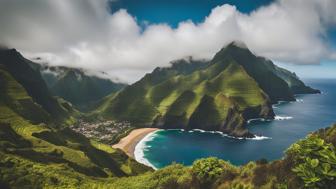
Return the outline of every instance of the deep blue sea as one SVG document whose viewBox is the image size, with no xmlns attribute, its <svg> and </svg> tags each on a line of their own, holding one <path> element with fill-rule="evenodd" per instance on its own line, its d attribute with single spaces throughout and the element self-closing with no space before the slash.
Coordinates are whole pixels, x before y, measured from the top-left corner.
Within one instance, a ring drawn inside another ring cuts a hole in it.
<svg viewBox="0 0 336 189">
<path fill-rule="evenodd" d="M 264 136 L 269 138 L 260 140 L 240 139 L 229 138 L 218 133 L 213 133 L 197 131 L 192 132 L 177 130 L 160 130 L 151 135 L 147 136 L 137 147 L 136 156 L 139 161 L 151 164 L 157 168 L 161 168 L 174 162 L 190 165 L 196 159 L 205 157 L 214 156 L 229 161 L 234 164 L 240 165 L 252 160 L 257 160 L 263 158 L 270 160 L 278 159 L 282 157 L 284 152 L 291 144 L 300 139 L 305 137 L 310 132 L 329 126 L 333 123 L 336 123 L 336 80 L 318 80 L 305 80 L 306 84 L 314 88 L 321 90 L 323 94 L 299 95 L 296 96 L 297 102 L 283 102 L 274 106 L 274 111 L 279 118 L 286 118 L 282 120 L 264 121 L 253 121 L 249 123 L 248 128 L 252 133 Z"/>
</svg>

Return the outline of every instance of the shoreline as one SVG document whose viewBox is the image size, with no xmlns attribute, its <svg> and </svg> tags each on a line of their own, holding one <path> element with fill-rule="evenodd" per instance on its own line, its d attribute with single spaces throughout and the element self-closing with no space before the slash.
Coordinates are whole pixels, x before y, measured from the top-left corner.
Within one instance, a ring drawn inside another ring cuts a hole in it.
<svg viewBox="0 0 336 189">
<path fill-rule="evenodd" d="M 112 145 L 113 148 L 118 148 L 125 152 L 128 156 L 134 158 L 135 160 L 135 156 L 134 154 L 136 145 L 144 138 L 149 134 L 158 130 L 160 129 L 156 128 L 139 128 L 141 129 L 136 129 L 131 131 L 127 136 L 123 138 L 116 144 Z"/>
<path fill-rule="evenodd" d="M 152 139 L 152 135 L 157 131 L 161 129 L 157 128 L 138 128 L 140 129 L 135 129 L 131 131 L 128 135 L 123 138 L 116 144 L 112 145 L 113 148 L 117 148 L 122 150 L 124 152 L 130 157 L 134 159 L 138 162 L 153 168 L 153 169 L 157 170 L 158 168 L 156 167 L 144 157 L 144 153 L 143 150 L 145 147 L 145 142 Z M 224 137 L 233 138 L 239 140 L 261 140 L 272 139 L 272 138 L 261 136 L 254 135 L 254 137 L 252 138 L 236 137 L 231 136 L 219 131 L 207 131 L 199 129 L 194 129 L 192 130 L 186 131 L 190 133 L 194 132 L 209 133 L 218 134 L 222 135 Z M 170 130 L 176 130 L 185 131 L 184 129 L 167 129 Z"/>
</svg>

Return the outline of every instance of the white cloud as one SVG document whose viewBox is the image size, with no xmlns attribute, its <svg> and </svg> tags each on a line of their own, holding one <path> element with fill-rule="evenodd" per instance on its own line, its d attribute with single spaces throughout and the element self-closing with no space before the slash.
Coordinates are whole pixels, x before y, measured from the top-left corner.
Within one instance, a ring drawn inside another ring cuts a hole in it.
<svg viewBox="0 0 336 189">
<path fill-rule="evenodd" d="M 240 13 L 234 6 L 226 5 L 215 7 L 202 23 L 196 24 L 189 20 L 181 22 L 176 29 L 166 24 L 146 24 L 143 30 L 137 20 L 125 10 L 121 10 L 111 15 L 107 7 L 107 0 L 79 0 L 75 1 L 63 0 L 1 0 L 0 5 L 0 43 L 16 48 L 31 57 L 41 56 L 52 64 L 84 68 L 93 72 L 103 71 L 109 73 L 113 79 L 117 77 L 128 82 L 132 82 L 140 78 L 144 73 L 149 72 L 157 66 L 167 66 L 169 61 L 191 55 L 197 58 L 210 58 L 222 47 L 233 40 L 244 41 L 253 52 L 268 57 L 275 61 L 310 64 L 319 63 L 322 59 L 335 58 L 335 53 L 331 51 L 325 39 L 326 32 L 329 27 L 336 25 L 336 0 L 280 0 L 268 6 L 260 8 L 249 14 Z"/>
</svg>

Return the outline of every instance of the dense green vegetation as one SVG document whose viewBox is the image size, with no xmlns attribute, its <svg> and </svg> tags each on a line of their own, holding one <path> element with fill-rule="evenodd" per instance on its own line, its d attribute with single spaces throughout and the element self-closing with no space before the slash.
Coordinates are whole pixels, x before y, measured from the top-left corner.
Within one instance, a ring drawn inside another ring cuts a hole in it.
<svg viewBox="0 0 336 189">
<path fill-rule="evenodd" d="M 51 186 L 58 188 L 77 188 L 81 184 L 81 180 L 91 179 L 98 180 L 102 178 L 129 176 L 152 170 L 128 157 L 125 153 L 120 150 L 114 149 L 109 146 L 87 138 L 70 130 L 68 126 L 76 121 L 76 117 L 82 115 L 67 102 L 62 99 L 52 97 L 39 74 L 28 66 L 28 62 L 14 50 L 6 50 L 0 52 L 1 63 L 0 66 L 0 97 L 0 188 L 6 188 L 9 186 L 12 188 L 47 188 Z M 12 74 L 16 70 L 23 75 Z M 34 99 L 39 98 L 38 94 L 42 96 L 39 102 Z M 9 64 L 4 62 L 9 60 Z M 27 72 L 23 71 L 27 68 Z"/>
<path fill-rule="evenodd" d="M 336 139 L 336 125 L 312 134 L 294 144 L 287 150 L 286 155 L 282 160 L 273 161 L 268 163 L 265 159 L 254 162 L 250 162 L 245 165 L 237 167 L 223 160 L 212 158 L 201 159 L 194 162 L 192 166 L 185 166 L 178 164 L 173 164 L 157 171 L 144 173 L 136 172 L 137 176 L 123 177 L 116 177 L 116 175 L 94 175 L 101 173 L 97 170 L 90 170 L 94 173 L 89 174 L 80 168 L 73 168 L 70 163 L 50 162 L 63 153 L 70 153 L 66 151 L 52 151 L 38 160 L 33 157 L 38 157 L 42 154 L 35 154 L 25 157 L 21 154 L 16 152 L 1 152 L 0 167 L 1 183 L 9 185 L 15 188 L 21 188 L 24 186 L 28 188 L 32 186 L 36 187 L 79 188 L 109 188 L 132 189 L 138 188 L 151 189 L 155 189 L 159 188 L 166 189 L 187 189 L 191 188 L 196 189 L 219 188 L 223 189 L 230 188 L 263 188 L 267 189 L 272 188 L 276 188 L 280 189 L 315 188 L 331 189 L 336 184 L 335 165 L 335 143 L 330 143 Z M 11 135 L 12 141 L 8 140 L 8 144 L 14 141 L 17 149 L 23 148 L 27 148 L 30 144 L 11 131 L 8 131 L 8 126 L 1 125 L 0 137 L 3 139 L 3 134 Z M 104 144 L 98 148 L 112 155 L 117 152 Z M 82 160 L 81 165 L 86 165 L 84 158 L 78 157 L 78 161 Z M 314 178 L 306 178 L 311 175 L 315 175 Z M 133 166 L 137 167 L 135 161 Z"/>
<path fill-rule="evenodd" d="M 152 189 L 160 188 L 164 189 L 251 188 L 290 188 L 333 188 L 335 184 L 336 157 L 335 153 L 336 137 L 336 126 L 318 131 L 291 146 L 283 159 L 271 162 L 261 160 L 241 166 L 235 166 L 226 161 L 215 158 L 208 158 L 195 161 L 192 166 L 173 164 L 162 169 L 155 171 L 129 157 L 122 151 L 88 138 L 71 130 L 68 126 L 75 123 L 78 117 L 89 119 L 96 119 L 100 112 L 105 117 L 120 120 L 124 119 L 136 122 L 141 126 L 154 123 L 165 128 L 177 127 L 219 130 L 245 137 L 249 134 L 244 127 L 244 120 L 256 116 L 271 117 L 270 101 L 291 98 L 294 90 L 310 90 L 292 78 L 281 80 L 275 74 L 289 74 L 275 67 L 279 72 L 250 70 L 249 66 L 241 63 L 241 53 L 251 53 L 246 49 L 240 49 L 232 45 L 218 53 L 212 61 L 179 60 L 169 68 L 158 68 L 133 85 L 101 99 L 102 105 L 90 117 L 85 117 L 64 99 L 53 97 L 39 72 L 31 67 L 31 62 L 23 57 L 15 50 L 0 50 L 0 188 L 108 188 L 133 189 L 137 188 Z M 270 83 L 259 82 L 258 77 L 272 77 L 271 81 L 280 81 L 280 86 L 285 86 L 283 96 L 276 96 L 267 92 L 271 87 Z M 292 85 L 282 83 L 292 82 Z"/>
<path fill-rule="evenodd" d="M 192 166 L 187 167 L 179 164 L 174 164 L 154 172 L 139 176 L 121 179 L 111 185 L 112 188 L 164 188 L 185 189 L 189 188 L 198 189 L 216 188 L 225 189 L 258 189 L 262 188 L 269 189 L 271 188 L 280 189 L 317 188 L 330 189 L 334 187 L 336 183 L 335 167 L 334 163 L 335 157 L 335 143 L 331 143 L 336 137 L 336 125 L 334 126 L 317 132 L 312 134 L 292 145 L 287 151 L 285 157 L 281 160 L 274 161 L 269 163 L 265 160 L 261 160 L 254 162 L 250 162 L 245 165 L 237 167 L 223 160 L 212 158 L 201 159 L 194 162 Z M 306 176 L 311 174 L 317 177 L 307 179 Z M 311 164 L 316 167 L 311 169 Z"/>
<path fill-rule="evenodd" d="M 106 118 L 130 121 L 140 126 L 153 126 L 163 128 L 173 128 L 215 130 L 219 130 L 235 136 L 243 136 L 248 137 L 252 136 L 245 127 L 246 120 L 254 118 L 273 118 L 274 114 L 270 104 L 279 100 L 294 100 L 294 93 L 299 92 L 306 92 L 310 93 L 319 92 L 305 86 L 294 74 L 276 66 L 270 61 L 264 58 L 255 56 L 246 48 L 238 47 L 235 43 L 231 43 L 216 54 L 211 61 L 196 61 L 191 58 L 173 62 L 171 67 L 167 68 L 157 68 L 151 73 L 144 76 L 141 80 L 103 101 L 101 105 L 96 111 L 94 115 L 101 115 Z"/>
<path fill-rule="evenodd" d="M 336 158 L 335 147 L 331 144 L 327 143 L 322 139 L 316 136 L 312 135 L 308 139 L 300 141 L 293 145 L 288 149 L 287 153 L 295 161 L 296 165 L 292 170 L 303 180 L 306 186 L 317 187 L 321 187 L 326 186 L 330 187 L 335 183 L 334 179 L 336 176 Z"/>
<path fill-rule="evenodd" d="M 138 82 L 115 95 L 108 105 L 102 105 L 101 111 L 105 117 L 121 120 L 127 120 L 138 124 L 159 126 L 165 128 L 195 128 L 195 120 L 201 120 L 207 125 L 201 129 L 210 130 L 221 130 L 236 135 L 240 134 L 244 135 L 248 132 L 237 133 L 230 129 L 233 123 L 240 123 L 237 127 L 243 130 L 243 119 L 235 121 L 227 120 L 229 114 L 239 114 L 249 108 L 255 108 L 264 109 L 264 112 L 258 112 L 264 117 L 271 117 L 274 113 L 268 108 L 269 101 L 266 94 L 259 88 L 257 83 L 234 61 L 231 61 L 229 65 L 219 63 L 210 65 L 205 68 L 197 69 L 193 72 L 180 74 L 178 70 L 172 73 L 170 69 L 167 71 L 164 69 L 155 71 Z M 211 113 L 206 111 L 206 116 L 197 110 L 204 110 L 202 106 L 208 106 L 208 109 L 212 109 Z M 157 76 L 156 72 L 169 72 L 158 75 L 169 75 L 169 77 L 163 79 Z M 207 116 L 213 113 L 213 116 Z M 202 114 L 202 118 L 198 116 Z M 241 118 L 239 115 L 235 117 Z M 213 102 L 209 104 L 206 102 Z"/>
<path fill-rule="evenodd" d="M 33 101 L 39 105 L 49 114 L 51 119 L 62 122 L 64 119 L 68 119 L 67 108 L 69 106 L 62 106 L 58 100 L 52 96 L 43 80 L 42 79 L 40 74 L 29 66 L 30 61 L 26 59 L 19 53 L 14 49 L 9 50 L 0 50 L 0 66 L 3 68 L 1 69 L 6 71 L 17 83 L 23 87 L 27 95 L 29 95 Z M 10 90 L 12 86 L 5 85 L 5 82 L 12 83 L 11 81 L 3 81 L 5 86 Z M 5 99 L 7 104 L 12 103 L 12 99 Z M 17 91 L 14 91 L 12 97 L 16 95 Z M 12 87 L 13 91 L 19 87 Z M 19 97 L 17 98 L 24 99 L 28 99 Z M 24 101 L 23 103 L 19 103 L 24 106 Z M 23 93 L 18 94 L 24 94 Z M 19 106 L 17 102 L 18 107 Z M 13 108 L 18 109 L 19 108 Z"/>
</svg>

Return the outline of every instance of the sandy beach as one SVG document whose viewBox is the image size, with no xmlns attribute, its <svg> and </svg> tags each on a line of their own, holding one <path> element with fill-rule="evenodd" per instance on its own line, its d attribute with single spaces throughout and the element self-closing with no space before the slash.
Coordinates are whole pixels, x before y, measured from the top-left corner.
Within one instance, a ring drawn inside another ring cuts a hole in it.
<svg viewBox="0 0 336 189">
<path fill-rule="evenodd" d="M 124 151 L 129 156 L 134 158 L 134 154 L 135 148 L 138 142 L 142 139 L 148 134 L 157 130 L 159 129 L 157 128 L 142 128 L 133 130 L 130 134 L 120 140 L 119 143 L 116 144 L 111 147 L 116 148 L 118 148 Z"/>
</svg>

